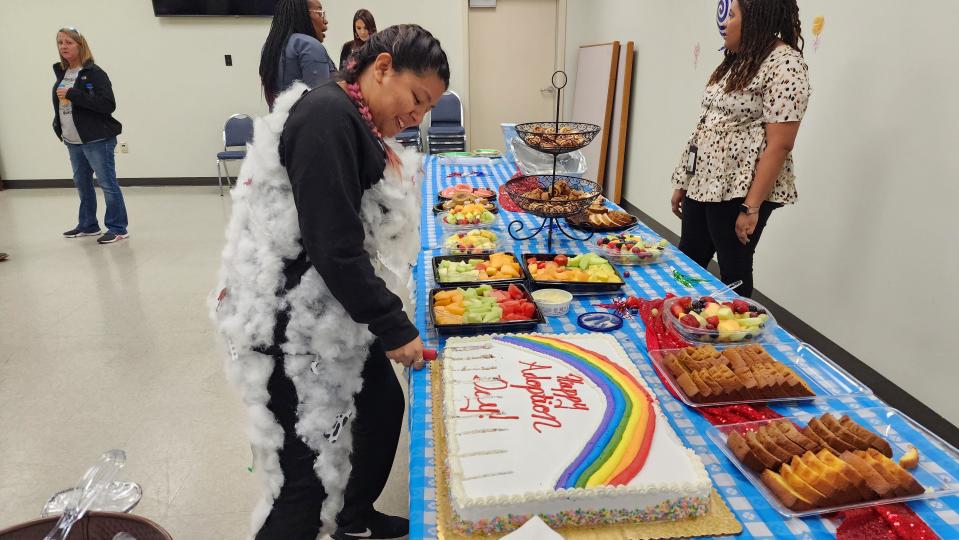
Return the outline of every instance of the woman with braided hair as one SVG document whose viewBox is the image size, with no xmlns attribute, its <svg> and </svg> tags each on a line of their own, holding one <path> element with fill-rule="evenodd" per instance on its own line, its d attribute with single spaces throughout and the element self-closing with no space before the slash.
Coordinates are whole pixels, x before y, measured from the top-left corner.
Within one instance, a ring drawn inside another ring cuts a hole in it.
<svg viewBox="0 0 959 540">
<path fill-rule="evenodd" d="M 300 82 L 277 97 L 271 114 L 259 120 L 236 189 L 216 298 L 211 303 L 212 317 L 230 352 L 226 371 L 240 391 L 251 418 L 255 468 L 265 482 L 264 497 L 252 516 L 255 539 L 314 540 L 318 534 L 333 533 L 333 538 L 405 538 L 409 520 L 376 512 L 372 506 L 384 488 L 395 453 L 406 403 L 390 361 L 407 366 L 422 365 L 423 344 L 412 321 L 411 269 L 419 254 L 420 200 L 417 196 L 420 155 L 383 140 L 419 123 L 448 87 L 450 66 L 438 40 L 418 25 L 400 25 L 376 33 L 356 54 L 341 80 L 328 82 L 310 91 Z"/>
<path fill-rule="evenodd" d="M 791 153 L 810 95 L 807 67 L 802 57 L 803 41 L 796 0 L 720 0 L 721 12 L 729 11 L 720 28 L 725 27 L 725 57 L 710 77 L 702 102 L 702 115 L 672 176 L 672 212 L 683 221 L 679 248 L 703 268 L 717 254 L 723 283 L 742 281 L 737 293 L 749 297 L 753 290 L 753 256 L 761 234 L 773 210 L 798 199 Z"/>
</svg>

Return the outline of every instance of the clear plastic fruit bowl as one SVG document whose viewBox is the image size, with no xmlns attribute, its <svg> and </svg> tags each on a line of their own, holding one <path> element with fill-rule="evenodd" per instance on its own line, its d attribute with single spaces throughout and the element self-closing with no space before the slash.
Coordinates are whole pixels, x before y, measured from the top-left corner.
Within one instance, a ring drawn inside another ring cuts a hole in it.
<svg viewBox="0 0 959 540">
<path fill-rule="evenodd" d="M 625 233 L 609 234 L 601 236 L 597 235 L 589 244 L 591 251 L 600 255 L 613 263 L 623 265 L 641 265 L 658 263 L 663 260 L 670 248 L 668 242 L 664 244 L 660 241 L 641 235 Z M 605 238 L 614 237 L 621 237 L 625 235 L 638 239 L 643 242 L 642 251 L 637 253 L 632 250 L 610 248 L 607 244 L 600 245 L 598 242 Z"/>
<path fill-rule="evenodd" d="M 487 229 L 474 227 L 470 229 L 452 233 L 445 237 L 442 249 L 444 254 L 449 255 L 488 255 L 499 251 L 499 236 L 494 232 Z M 491 244 L 485 247 L 467 246 L 463 244 L 451 243 L 451 238 L 468 235 L 472 231 L 485 231 L 495 237 L 490 240 Z"/>
<path fill-rule="evenodd" d="M 498 220 L 496 214 L 493 215 L 493 219 L 487 222 L 459 224 L 446 222 L 446 218 L 449 214 L 448 212 L 444 212 L 437 215 L 436 219 L 445 231 L 452 232 L 468 231 L 475 229 L 488 229 L 497 227 Z"/>
<path fill-rule="evenodd" d="M 703 343 L 744 343 L 760 341 L 770 329 L 776 326 L 776 322 L 769 310 L 754 300 L 731 296 L 722 296 L 714 299 L 721 307 L 729 307 L 732 312 L 736 313 L 735 308 L 724 303 L 745 302 L 749 313 L 766 316 L 766 320 L 758 326 L 749 325 L 746 329 L 741 326 L 739 330 L 729 330 L 713 329 L 706 326 L 695 328 L 683 323 L 680 318 L 673 312 L 674 306 L 683 302 L 685 298 L 689 298 L 694 302 L 709 295 L 697 295 L 671 298 L 664 301 L 661 315 L 666 326 L 671 330 L 687 341 Z M 729 320 L 725 311 L 722 316 L 716 315 L 720 323 Z M 712 315 L 700 315 L 704 319 L 709 319 Z M 752 319 L 759 317 L 746 317 Z"/>
</svg>

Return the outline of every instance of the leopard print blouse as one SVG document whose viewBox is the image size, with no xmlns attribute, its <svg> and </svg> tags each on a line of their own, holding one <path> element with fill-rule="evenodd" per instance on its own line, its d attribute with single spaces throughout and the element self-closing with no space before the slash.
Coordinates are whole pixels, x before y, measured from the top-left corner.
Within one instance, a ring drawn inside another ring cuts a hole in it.
<svg viewBox="0 0 959 540">
<path fill-rule="evenodd" d="M 702 113 L 706 120 L 695 129 L 683 151 L 682 157 L 672 176 L 672 185 L 678 189 L 686 189 L 688 198 L 702 202 L 718 202 L 745 197 L 752 183 L 757 162 L 766 145 L 764 124 L 800 121 L 806 111 L 811 91 L 808 78 L 808 69 L 799 51 L 787 46 L 779 46 L 766 58 L 757 74 L 744 90 L 726 93 L 724 89 L 729 73 L 717 83 L 706 87 L 702 103 Z M 790 152 L 767 200 L 774 203 L 793 204 L 799 198 L 795 185 L 794 163 Z M 699 147 L 695 174 L 689 175 L 686 170 L 689 147 L 692 143 Z"/>
</svg>

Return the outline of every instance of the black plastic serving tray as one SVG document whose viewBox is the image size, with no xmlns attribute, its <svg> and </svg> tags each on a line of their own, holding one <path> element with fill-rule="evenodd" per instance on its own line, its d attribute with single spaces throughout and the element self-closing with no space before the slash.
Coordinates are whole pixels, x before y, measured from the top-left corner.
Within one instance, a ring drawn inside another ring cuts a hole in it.
<svg viewBox="0 0 959 540">
<path fill-rule="evenodd" d="M 620 226 L 596 226 L 588 222 L 579 222 L 569 218 L 565 218 L 568 226 L 574 229 L 581 230 L 586 232 L 601 233 L 626 231 L 635 227 L 638 222 L 638 218 L 636 216 L 632 216 L 633 219 L 631 223 Z"/>
<path fill-rule="evenodd" d="M 480 335 L 498 333 L 514 333 L 534 330 L 540 324 L 545 324 L 545 318 L 537 305 L 533 320 L 490 323 L 480 323 L 453 325 L 440 325 L 436 323 L 434 311 L 434 297 L 437 292 L 471 287 L 442 287 L 431 290 L 429 294 L 429 315 L 430 321 L 441 336 L 449 336 Z M 520 284 L 514 284 L 523 292 L 525 299 L 536 304 L 527 288 Z M 497 285 L 487 282 L 493 289 L 502 290 L 507 290 L 509 285 Z"/>
<path fill-rule="evenodd" d="M 438 201 L 432 208 L 433 214 L 439 214 L 446 211 L 442 206 L 446 201 L 441 199 L 439 203 Z M 494 199 L 489 199 L 493 206 L 493 209 L 489 211 L 496 215 L 499 211 L 499 206 Z"/>
<path fill-rule="evenodd" d="M 459 281 L 441 282 L 439 279 L 439 265 L 443 260 L 447 260 L 457 262 L 467 261 L 471 259 L 488 259 L 491 254 L 458 255 L 436 256 L 432 258 L 432 264 L 434 280 L 438 286 L 471 287 L 486 284 L 493 285 L 514 283 L 516 284 L 525 283 L 528 279 L 528 275 L 525 267 L 513 252 L 497 252 L 512 256 L 520 265 L 521 277 L 508 279 L 479 281 Z"/>
<path fill-rule="evenodd" d="M 535 280 L 528 268 L 527 259 L 532 258 L 544 261 L 550 261 L 559 254 L 555 253 L 546 254 L 546 253 L 527 253 L 522 255 L 521 265 L 529 279 L 528 282 L 532 290 L 536 290 L 546 288 L 562 289 L 574 294 L 616 293 L 625 285 L 625 280 L 614 264 L 610 263 L 615 273 L 620 280 L 620 283 L 547 281 Z M 576 255 L 563 254 L 570 258 Z"/>
</svg>

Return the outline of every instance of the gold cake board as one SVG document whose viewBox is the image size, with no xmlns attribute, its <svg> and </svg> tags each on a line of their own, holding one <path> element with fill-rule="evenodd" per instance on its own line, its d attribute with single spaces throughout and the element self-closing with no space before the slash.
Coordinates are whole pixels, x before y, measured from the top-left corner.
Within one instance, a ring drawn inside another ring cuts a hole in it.
<svg viewBox="0 0 959 540">
<path fill-rule="evenodd" d="M 677 521 L 664 521 L 590 528 L 563 528 L 556 531 L 567 540 L 635 540 L 733 535 L 741 533 L 742 527 L 717 491 L 713 489 L 708 513 L 703 516 Z M 506 534 L 482 535 L 463 535 L 452 531 L 452 517 L 447 480 L 446 462 L 447 450 L 443 417 L 443 393 L 441 362 L 430 362 L 430 374 L 432 394 L 432 409 L 434 436 L 435 478 L 437 503 L 437 522 L 438 538 L 442 540 L 492 540 L 500 538 Z"/>
</svg>

